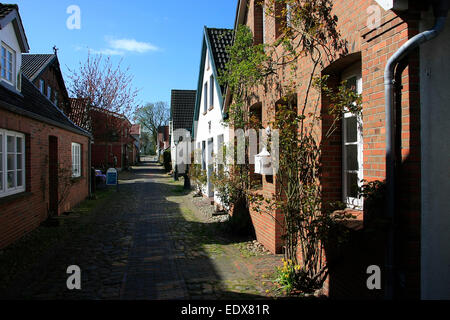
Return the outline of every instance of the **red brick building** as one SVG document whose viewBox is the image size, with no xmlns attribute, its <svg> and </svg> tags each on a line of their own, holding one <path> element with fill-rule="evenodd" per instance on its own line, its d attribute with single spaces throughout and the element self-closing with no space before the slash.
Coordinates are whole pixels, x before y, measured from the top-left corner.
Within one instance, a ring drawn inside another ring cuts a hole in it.
<svg viewBox="0 0 450 320">
<path fill-rule="evenodd" d="M 158 129 L 157 148 L 157 153 L 158 157 L 163 154 L 163 152 L 169 148 L 170 146 L 170 135 L 169 126 L 160 126 Z"/>
<path fill-rule="evenodd" d="M 133 124 L 131 129 L 130 134 L 133 139 L 133 146 L 130 159 L 132 159 L 132 164 L 136 164 L 139 162 L 139 158 L 141 150 L 141 125 L 139 124 Z"/>
<path fill-rule="evenodd" d="M 134 143 L 135 139 L 131 136 L 131 131 L 132 125 L 126 116 L 98 108 L 91 107 L 89 112 L 92 126 L 92 133 L 94 137 L 94 142 L 92 146 L 92 166 L 96 168 L 106 169 L 111 167 L 115 167 L 119 169 L 125 169 L 130 165 L 134 164 L 133 155 L 134 157 Z"/>
<path fill-rule="evenodd" d="M 0 76 L 0 249 L 5 247 L 34 229 L 51 215 L 57 215 L 70 209 L 89 195 L 89 162 L 88 155 L 90 134 L 73 124 L 56 104 L 54 99 L 48 99 L 22 72 L 22 53 L 28 52 L 29 48 L 17 5 L 6 5 L 0 4 L 0 23 L 2 27 L 0 31 L 2 61 Z M 60 76 L 47 74 L 49 78 Z M 62 88 L 60 84 L 54 88 Z"/>
<path fill-rule="evenodd" d="M 444 284 L 433 275 L 439 270 L 442 275 L 449 262 L 448 251 L 448 239 L 444 240 L 446 231 L 438 225 L 450 226 L 450 221 L 440 212 L 449 206 L 441 192 L 425 181 L 440 165 L 429 152 L 439 155 L 441 147 L 448 151 L 448 146 L 435 147 L 431 136 L 439 141 L 439 133 L 434 129 L 427 112 L 420 109 L 448 105 L 448 95 L 445 88 L 437 82 L 432 86 L 429 81 L 442 81 L 448 84 L 448 73 L 440 72 L 438 65 L 422 53 L 435 56 L 436 61 L 448 61 L 448 52 L 439 49 L 437 42 L 423 45 L 420 50 L 413 50 L 398 68 L 396 97 L 396 137 L 397 171 L 395 197 L 396 205 L 392 242 L 382 236 L 371 237 L 366 233 L 369 217 L 362 202 L 354 192 L 352 185 L 361 186 L 362 181 L 386 180 L 386 108 L 384 74 L 389 59 L 405 43 L 420 32 L 432 28 L 434 19 L 430 3 L 440 3 L 448 9 L 448 1 L 391 1 L 392 5 L 384 7 L 389 1 L 362 1 L 341 0 L 333 2 L 332 14 L 337 16 L 337 28 L 343 40 L 347 42 L 347 53 L 331 61 L 320 70 L 314 71 L 309 57 L 301 58 L 297 61 L 298 74 L 304 74 L 304 78 L 295 79 L 300 85 L 297 95 L 297 101 L 303 101 L 307 90 L 305 80 L 312 73 L 319 75 L 330 75 L 330 85 L 348 79 L 363 96 L 362 126 L 355 125 L 357 119 L 351 115 L 346 116 L 333 138 L 323 145 L 323 172 L 321 181 L 323 190 L 324 201 L 343 201 L 353 208 L 356 215 L 360 217 L 353 235 L 353 241 L 340 256 L 341 263 L 332 269 L 325 290 L 330 296 L 343 297 L 383 297 L 383 290 L 371 292 L 366 288 L 366 268 L 370 265 L 380 265 L 386 277 L 392 273 L 384 267 L 390 263 L 394 265 L 393 277 L 395 296 L 411 298 L 444 296 L 448 297 L 450 280 L 446 275 Z M 245 24 L 253 31 L 255 43 L 272 43 L 278 39 L 281 21 L 275 17 L 263 14 L 266 9 L 257 0 L 239 0 L 235 25 Z M 258 240 L 273 253 L 282 251 L 281 229 L 270 216 L 251 211 Z M 271 112 L 274 106 L 268 103 L 276 93 L 269 88 L 262 87 L 255 91 L 254 107 L 260 108 L 264 127 L 275 117 Z M 327 101 L 317 93 L 313 93 L 312 99 L 319 99 L 323 119 L 318 132 L 325 132 L 330 124 L 326 115 Z M 266 197 L 271 197 L 277 185 L 276 177 L 272 180 L 264 176 L 261 191 Z M 440 45 L 447 49 L 449 36 L 440 36 Z M 393 252 L 393 261 L 387 262 L 383 256 Z M 448 181 L 440 179 L 441 186 L 448 190 Z M 434 70 L 435 80 L 431 80 L 430 70 Z M 379 20 L 373 20 L 373 14 L 379 14 Z M 439 228 L 440 234 L 433 233 L 434 228 Z M 420 132 L 425 124 L 428 131 Z M 421 152 L 424 145 L 428 152 Z M 289 72 L 284 77 L 289 81 Z M 430 205 L 430 201 L 441 205 Z M 448 35 L 448 25 L 444 33 Z"/>
</svg>

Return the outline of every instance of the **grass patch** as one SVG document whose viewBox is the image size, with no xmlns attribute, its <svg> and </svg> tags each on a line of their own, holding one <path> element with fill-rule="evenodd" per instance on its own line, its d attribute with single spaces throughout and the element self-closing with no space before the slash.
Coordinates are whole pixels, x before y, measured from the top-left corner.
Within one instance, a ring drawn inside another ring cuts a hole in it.
<svg viewBox="0 0 450 320">
<path fill-rule="evenodd" d="M 259 254 L 256 253 L 248 249 L 247 244 L 248 246 L 248 242 L 240 242 L 242 243 L 238 243 L 232 244 L 236 247 L 237 247 L 242 257 L 247 258 L 258 256 Z"/>
<path fill-rule="evenodd" d="M 16 277 L 22 273 L 27 271 L 39 262 L 41 257 L 53 247 L 69 239 L 73 239 L 78 234 L 88 232 L 90 225 L 87 220 L 91 218 L 94 209 L 108 199 L 115 192 L 109 189 L 97 191 L 95 200 L 85 200 L 78 206 L 72 210 L 72 214 L 68 216 L 63 216 L 56 218 L 59 222 L 59 226 L 53 227 L 40 226 L 6 248 L 0 251 L 0 291 L 2 291 L 10 286 Z M 71 216 L 79 215 L 71 219 Z"/>
<path fill-rule="evenodd" d="M 225 254 L 225 249 L 224 251 L 223 245 L 217 244 L 204 244 L 203 246 L 203 250 L 210 256 L 221 256 Z"/>
</svg>

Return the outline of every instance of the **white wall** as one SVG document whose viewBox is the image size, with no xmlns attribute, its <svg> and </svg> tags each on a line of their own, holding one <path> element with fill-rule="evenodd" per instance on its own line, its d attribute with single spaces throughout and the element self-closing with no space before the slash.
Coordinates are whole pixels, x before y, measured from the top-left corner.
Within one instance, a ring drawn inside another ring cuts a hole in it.
<svg viewBox="0 0 450 320">
<path fill-rule="evenodd" d="M 16 60 L 15 66 L 15 70 L 13 71 L 14 83 L 17 89 L 17 76 L 19 73 L 21 68 L 22 54 L 20 46 L 15 32 L 11 21 L 10 23 L 8 23 L 6 27 L 2 29 L 0 29 L 0 39 L 2 44 L 5 44 L 13 50 L 14 50 L 16 55 L 15 62 Z M 0 80 L 3 81 L 5 80 Z"/>
<path fill-rule="evenodd" d="M 420 52 L 421 128 L 422 171 L 421 175 L 422 183 L 421 264 L 421 294 L 423 299 L 450 299 L 450 18 L 446 25 L 444 33 L 437 38 L 423 45 Z M 434 19 L 432 13 L 427 13 L 421 27 L 421 31 L 428 29 L 433 26 Z"/>
<path fill-rule="evenodd" d="M 224 143 L 227 144 L 229 139 L 229 128 L 223 124 L 223 120 L 220 102 L 219 100 L 220 88 L 216 78 L 214 84 L 215 89 L 214 94 L 214 108 L 204 115 L 204 102 L 205 96 L 204 87 L 205 83 L 208 83 L 208 110 L 210 105 L 209 101 L 210 97 L 210 77 L 213 73 L 212 66 L 208 69 L 205 62 L 204 73 L 202 87 L 202 94 L 200 103 L 199 118 L 196 128 L 195 137 L 195 146 L 204 141 L 206 142 L 207 154 L 212 151 L 208 149 L 208 140 L 213 138 L 213 152 L 216 156 L 219 150 L 218 141 L 218 136 L 223 135 Z M 205 188 L 204 192 L 206 196 L 212 196 L 212 189 L 210 184 Z M 216 192 L 213 197 L 217 203 L 221 203 Z M 209 128 L 209 122 L 211 122 L 211 131 Z M 209 50 L 207 50 L 207 55 L 210 55 Z M 207 165 L 209 164 L 208 160 L 211 160 L 207 158 Z"/>
</svg>

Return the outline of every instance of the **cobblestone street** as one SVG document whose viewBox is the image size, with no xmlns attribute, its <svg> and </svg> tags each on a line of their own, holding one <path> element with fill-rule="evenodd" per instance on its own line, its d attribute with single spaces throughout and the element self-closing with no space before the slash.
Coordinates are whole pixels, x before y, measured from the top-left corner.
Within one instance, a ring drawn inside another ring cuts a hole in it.
<svg viewBox="0 0 450 320">
<path fill-rule="evenodd" d="M 83 231 L 44 254 L 37 265 L 6 290 L 8 298 L 43 299 L 206 299 L 230 298 L 235 299 L 265 298 L 274 294 L 268 280 L 282 257 L 247 250 L 251 239 L 234 239 L 217 232 L 220 222 L 207 220 L 199 209 L 199 200 L 193 201 L 192 194 L 186 194 L 182 189 L 182 181 L 176 183 L 155 163 L 147 162 L 129 172 L 121 173 L 119 187 L 95 212 L 94 217 L 83 225 Z M 82 272 L 82 289 L 70 291 L 66 286 L 67 275 L 66 270 L 69 265 L 78 265 Z"/>
</svg>

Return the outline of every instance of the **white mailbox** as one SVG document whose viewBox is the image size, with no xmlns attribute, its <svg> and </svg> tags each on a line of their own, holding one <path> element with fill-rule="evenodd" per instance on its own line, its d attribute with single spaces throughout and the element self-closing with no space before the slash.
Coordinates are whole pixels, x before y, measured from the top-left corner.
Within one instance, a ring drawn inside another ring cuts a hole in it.
<svg viewBox="0 0 450 320">
<path fill-rule="evenodd" d="M 270 154 L 264 146 L 262 152 L 255 156 L 255 172 L 256 174 L 267 175 L 273 175 L 273 171 L 272 158 Z"/>
</svg>

